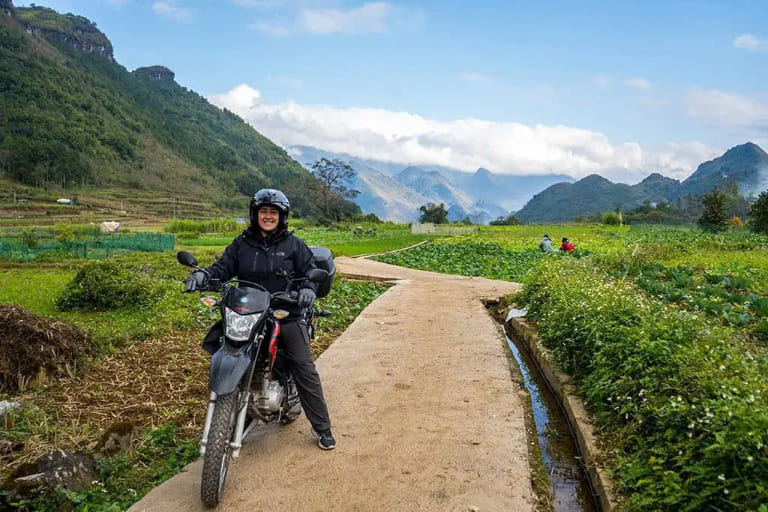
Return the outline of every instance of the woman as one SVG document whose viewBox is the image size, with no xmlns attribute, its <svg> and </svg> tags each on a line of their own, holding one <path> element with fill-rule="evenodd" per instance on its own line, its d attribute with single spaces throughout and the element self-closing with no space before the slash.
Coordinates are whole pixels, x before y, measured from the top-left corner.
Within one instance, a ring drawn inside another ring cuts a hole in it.
<svg viewBox="0 0 768 512">
<path fill-rule="evenodd" d="M 312 252 L 304 242 L 287 229 L 287 220 L 291 204 L 281 191 L 273 189 L 262 189 L 255 194 L 250 204 L 250 226 L 231 243 L 219 259 L 205 271 L 195 271 L 186 282 L 189 291 L 206 286 L 208 279 L 216 279 L 224 282 L 234 277 L 259 284 L 270 292 L 285 290 L 285 278 L 276 276 L 278 271 L 286 271 L 296 277 L 304 276 L 315 267 Z M 321 449 L 328 450 L 335 448 L 335 442 L 319 376 L 312 359 L 309 336 L 306 323 L 302 318 L 301 311 L 312 306 L 316 297 L 316 284 L 308 280 L 301 282 L 298 294 L 298 305 L 293 308 L 289 317 L 281 323 L 280 342 L 288 365 L 296 384 L 303 409 L 313 428 L 312 432 Z"/>
</svg>

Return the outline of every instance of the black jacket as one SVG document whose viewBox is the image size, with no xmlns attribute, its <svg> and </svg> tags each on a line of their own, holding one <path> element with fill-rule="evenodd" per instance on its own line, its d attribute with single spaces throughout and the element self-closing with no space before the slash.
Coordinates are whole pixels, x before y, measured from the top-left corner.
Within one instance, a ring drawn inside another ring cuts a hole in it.
<svg viewBox="0 0 768 512">
<path fill-rule="evenodd" d="M 316 268 L 312 252 L 304 242 L 289 231 L 282 229 L 265 238 L 253 231 L 249 228 L 233 240 L 218 260 L 208 269 L 210 278 L 225 281 L 234 277 L 259 284 L 271 292 L 284 290 L 287 284 L 285 279 L 276 275 L 277 271 L 286 270 L 296 278 L 305 276 L 311 269 Z M 298 288 L 309 288 L 316 292 L 316 284 L 308 280 L 298 283 Z"/>
</svg>

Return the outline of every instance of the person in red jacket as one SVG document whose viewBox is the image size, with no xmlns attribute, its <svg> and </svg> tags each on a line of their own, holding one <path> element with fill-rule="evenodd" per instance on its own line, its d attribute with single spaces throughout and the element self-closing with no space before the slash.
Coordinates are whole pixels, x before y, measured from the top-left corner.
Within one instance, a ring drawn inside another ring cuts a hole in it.
<svg viewBox="0 0 768 512">
<path fill-rule="evenodd" d="M 571 243 L 567 237 L 563 237 L 562 239 L 562 243 L 560 247 L 560 251 L 572 252 L 575 250 L 575 246 Z"/>
</svg>

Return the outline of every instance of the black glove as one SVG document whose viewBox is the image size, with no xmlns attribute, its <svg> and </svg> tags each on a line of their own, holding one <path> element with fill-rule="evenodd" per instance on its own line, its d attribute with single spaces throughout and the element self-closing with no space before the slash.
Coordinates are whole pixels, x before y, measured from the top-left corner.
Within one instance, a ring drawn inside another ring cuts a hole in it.
<svg viewBox="0 0 768 512">
<path fill-rule="evenodd" d="M 316 294 L 312 289 L 308 288 L 302 288 L 299 292 L 297 300 L 298 304 L 301 308 L 307 308 L 311 306 L 316 298 Z"/>
<path fill-rule="evenodd" d="M 185 288 L 184 292 L 193 292 L 199 290 L 204 289 L 207 283 L 208 277 L 206 273 L 199 270 L 192 273 L 184 282 Z"/>
</svg>

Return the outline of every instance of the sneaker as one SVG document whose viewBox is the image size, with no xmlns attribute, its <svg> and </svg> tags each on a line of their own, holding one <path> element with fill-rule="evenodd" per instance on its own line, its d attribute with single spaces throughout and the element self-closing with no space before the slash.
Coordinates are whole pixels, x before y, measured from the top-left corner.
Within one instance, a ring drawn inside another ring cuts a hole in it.
<svg viewBox="0 0 768 512">
<path fill-rule="evenodd" d="M 313 429 L 312 430 L 312 436 L 318 440 L 318 445 L 321 449 L 326 450 L 331 450 L 335 448 L 336 444 L 334 437 L 333 437 L 330 429 L 324 430 L 319 432 Z"/>
</svg>

